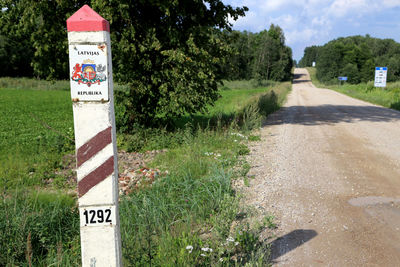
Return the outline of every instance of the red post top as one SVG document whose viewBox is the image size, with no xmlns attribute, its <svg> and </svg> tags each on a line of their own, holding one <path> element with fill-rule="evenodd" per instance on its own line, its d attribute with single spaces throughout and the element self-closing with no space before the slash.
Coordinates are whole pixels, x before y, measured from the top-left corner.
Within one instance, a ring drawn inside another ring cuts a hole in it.
<svg viewBox="0 0 400 267">
<path fill-rule="evenodd" d="M 85 5 L 67 19 L 67 31 L 69 32 L 78 31 L 76 32 L 91 31 L 106 31 L 110 32 L 110 27 L 109 22 L 102 17 L 87 5 Z"/>
</svg>

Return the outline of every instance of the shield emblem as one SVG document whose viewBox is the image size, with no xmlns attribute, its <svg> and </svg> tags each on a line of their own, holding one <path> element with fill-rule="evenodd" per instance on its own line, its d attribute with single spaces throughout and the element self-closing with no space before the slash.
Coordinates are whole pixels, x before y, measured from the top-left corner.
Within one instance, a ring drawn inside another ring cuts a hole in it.
<svg viewBox="0 0 400 267">
<path fill-rule="evenodd" d="M 94 64 L 82 64 L 82 69 L 83 74 L 86 79 L 91 80 L 95 79 L 96 75 L 96 65 Z"/>
</svg>

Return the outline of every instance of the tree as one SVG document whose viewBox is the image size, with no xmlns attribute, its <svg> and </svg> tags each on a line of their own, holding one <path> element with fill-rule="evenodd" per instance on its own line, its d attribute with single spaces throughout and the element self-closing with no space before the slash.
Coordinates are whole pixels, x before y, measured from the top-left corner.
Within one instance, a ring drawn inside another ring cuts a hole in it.
<svg viewBox="0 0 400 267">
<path fill-rule="evenodd" d="M 76 11 L 80 7 L 91 1 L 63 0 L 52 1 L 42 0 L 1 0 L 2 9 L 0 17 L 0 34 L 8 38 L 8 41 L 17 45 L 20 49 L 15 49 L 11 52 L 10 56 L 15 58 L 16 70 L 10 75 L 15 76 L 35 76 L 42 79 L 64 79 L 68 77 L 68 65 L 66 19 Z"/>
<path fill-rule="evenodd" d="M 0 20 L 0 35 L 19 43 L 29 54 L 28 59 L 34 75 L 39 78 L 53 79 L 68 78 L 68 68 L 66 19 L 85 4 L 89 4 L 92 8 L 110 22 L 113 57 L 114 74 L 115 80 L 129 85 L 131 89 L 120 98 L 126 105 L 125 121 L 130 125 L 136 122 L 149 125 L 172 117 L 204 110 L 207 105 L 212 103 L 218 98 L 217 83 L 221 79 L 222 64 L 231 50 L 219 37 L 219 31 L 232 29 L 228 18 L 236 19 L 244 15 L 247 8 L 235 8 L 224 4 L 219 0 L 156 0 L 152 1 L 142 0 L 101 1 L 97 0 L 86 1 L 82 0 L 2 0 L 2 10 Z M 22 56 L 19 65 L 25 64 Z"/>
<path fill-rule="evenodd" d="M 229 57 L 225 65 L 223 74 L 225 79 L 243 79 L 272 80 L 281 81 L 291 79 L 291 69 L 293 65 L 292 52 L 290 48 L 285 45 L 285 39 L 283 31 L 278 25 L 271 24 L 269 30 L 264 30 L 258 33 L 241 32 L 223 33 L 227 42 L 228 46 L 232 48 L 235 52 L 234 56 Z"/>
<path fill-rule="evenodd" d="M 230 50 L 218 35 L 221 30 L 230 30 L 231 25 L 228 21 L 228 17 L 235 19 L 243 15 L 248 8 L 234 8 L 228 5 L 224 5 L 221 0 L 202 0 L 180 1 L 158 0 L 153 1 L 143 0 L 132 1 L 128 0 L 106 2 L 98 0 L 93 0 L 93 9 L 101 11 L 102 16 L 109 20 L 112 31 L 111 37 L 113 44 L 113 62 L 115 66 L 116 80 L 129 84 L 130 90 L 117 97 L 124 102 L 127 107 L 125 117 L 128 124 L 132 125 L 136 122 L 149 125 L 167 122 L 172 118 L 205 110 L 207 105 L 211 104 L 218 98 L 217 83 L 220 79 L 221 67 Z"/>
<path fill-rule="evenodd" d="M 309 47 L 306 47 L 304 51 L 304 54 L 302 58 L 299 62 L 299 66 L 302 67 L 312 67 L 312 63 L 315 62 L 317 62 L 318 56 L 318 51 L 320 47 L 318 46 L 313 46 Z"/>
</svg>

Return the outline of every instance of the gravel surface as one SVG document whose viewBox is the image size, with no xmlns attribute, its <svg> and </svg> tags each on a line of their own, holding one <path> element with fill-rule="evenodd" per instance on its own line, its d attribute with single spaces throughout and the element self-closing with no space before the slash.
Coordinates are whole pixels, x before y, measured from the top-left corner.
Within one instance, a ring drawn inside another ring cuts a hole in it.
<svg viewBox="0 0 400 267">
<path fill-rule="evenodd" d="M 400 112 L 384 108 L 351 98 L 331 90 L 315 88 L 310 81 L 309 75 L 305 69 L 296 69 L 293 89 L 284 108 L 270 116 L 261 131 L 262 141 L 252 145 L 248 160 L 252 167 L 248 175 L 254 175 L 249 187 L 245 187 L 246 203 L 277 216 L 278 228 L 275 233 L 276 237 L 270 241 L 272 249 L 271 261 L 280 266 L 400 266 Z M 271 234 L 266 232 L 263 237 L 266 238 Z"/>
</svg>

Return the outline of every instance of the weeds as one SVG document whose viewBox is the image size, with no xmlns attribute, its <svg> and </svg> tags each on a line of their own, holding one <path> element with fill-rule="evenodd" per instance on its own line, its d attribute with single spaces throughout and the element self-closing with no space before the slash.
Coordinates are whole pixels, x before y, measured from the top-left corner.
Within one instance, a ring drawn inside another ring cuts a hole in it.
<svg viewBox="0 0 400 267">
<path fill-rule="evenodd" d="M 12 197 L 5 197 L 0 204 L 0 227 L 2 231 L 0 235 L 0 265 L 5 266 L 9 264 L 20 266 L 26 262 L 30 265 L 34 266 L 41 265 L 43 261 L 57 261 L 57 257 L 51 257 L 51 251 L 57 251 L 57 247 L 60 243 L 63 244 L 62 249 L 71 252 L 71 256 L 79 257 L 79 218 L 74 199 L 68 196 L 58 193 L 49 193 L 40 191 L 36 193 L 31 193 L 15 192 Z"/>
</svg>

